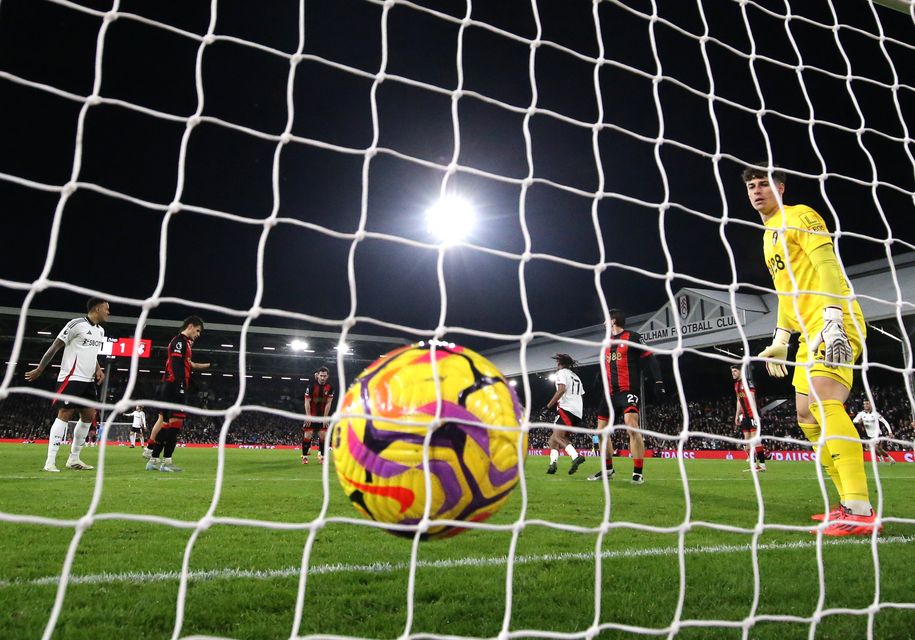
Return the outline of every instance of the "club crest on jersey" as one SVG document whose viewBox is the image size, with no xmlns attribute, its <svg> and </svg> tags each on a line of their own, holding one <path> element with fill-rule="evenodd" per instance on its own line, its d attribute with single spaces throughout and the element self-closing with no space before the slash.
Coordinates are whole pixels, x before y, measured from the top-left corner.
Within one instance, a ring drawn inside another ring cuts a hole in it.
<svg viewBox="0 0 915 640">
<path fill-rule="evenodd" d="M 678 300 L 678 308 L 680 317 L 685 320 L 688 316 L 690 308 L 689 296 L 685 295 L 681 295 Z"/>
<path fill-rule="evenodd" d="M 773 246 L 777 245 L 778 239 L 778 231 L 773 231 L 772 234 L 772 242 Z"/>
</svg>

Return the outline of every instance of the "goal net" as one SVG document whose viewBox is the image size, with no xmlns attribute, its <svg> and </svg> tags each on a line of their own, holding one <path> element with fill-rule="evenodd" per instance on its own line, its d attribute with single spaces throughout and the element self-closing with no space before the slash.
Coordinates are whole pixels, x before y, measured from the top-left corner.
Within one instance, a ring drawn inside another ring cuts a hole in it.
<svg viewBox="0 0 915 640">
<path fill-rule="evenodd" d="M 164 403 L 153 394 L 161 363 L 144 370 L 136 354 L 114 391 L 93 406 L 106 415 L 91 472 L 38 475 L 38 451 L 4 443 L 0 524 L 12 552 L 0 560 L 0 599 L 12 613 L 12 637 L 132 637 L 142 629 L 161 637 L 631 638 L 908 637 L 915 625 L 915 584 L 910 569 L 915 530 L 909 487 L 915 422 L 911 357 L 915 181 L 915 7 L 910 0 L 714 0 L 534 0 L 510 3 L 463 0 L 288 0 L 270 3 L 144 3 L 127 0 L 0 0 L 1 199 L 6 237 L 0 292 L 13 320 L 5 324 L 2 437 L 48 432 L 51 400 L 79 400 L 22 380 L 84 298 L 103 296 L 135 341 L 194 312 L 208 321 L 196 359 L 217 358 L 207 402 Z M 575 476 L 565 451 L 549 476 L 548 459 L 531 455 L 518 467 L 520 482 L 503 511 L 451 540 L 420 542 L 428 516 L 399 538 L 357 515 L 337 484 L 333 464 L 300 466 L 297 454 L 229 450 L 240 424 L 278 436 L 301 428 L 303 380 L 263 373 L 294 353 L 253 343 L 256 326 L 332 337 L 333 413 L 314 422 L 333 424 L 348 386 L 383 350 L 369 339 L 454 342 L 488 354 L 510 351 L 518 367 L 506 369 L 524 406 L 521 430 L 539 454 L 553 428 L 539 412 L 553 398 L 552 353 L 576 353 L 585 390 L 582 423 L 562 428 L 577 456 L 591 449 L 600 398 L 609 390 L 599 362 L 616 343 L 610 329 L 611 308 L 638 316 L 677 302 L 685 287 L 714 292 L 736 322 L 736 337 L 714 349 L 697 347 L 685 337 L 682 314 L 669 317 L 680 337 L 666 346 L 646 346 L 660 365 L 668 397 L 642 397 L 645 456 L 633 452 L 620 405 Z M 740 171 L 755 164 L 787 173 L 785 204 L 806 204 L 822 215 L 840 264 L 854 270 L 850 299 L 862 303 L 868 336 L 845 410 L 858 413 L 866 400 L 888 419 L 890 430 L 863 440 L 869 493 L 882 534 L 831 539 L 811 517 L 838 502 L 830 476 L 795 422 L 795 394 L 787 380 L 768 379 L 759 353 L 771 342 L 748 324 L 742 296 L 778 304 L 761 245 L 767 229 L 749 201 Z M 139 406 L 184 410 L 215 447 L 180 452 L 191 464 L 182 475 L 148 474 L 114 442 L 127 439 L 123 416 Z M 770 409 L 750 446 L 796 453 L 760 472 L 746 460 L 728 365 L 736 363 L 760 385 L 752 409 Z M 476 210 L 469 236 L 463 210 L 445 210 L 443 236 L 430 236 L 425 215 L 435 202 L 460 198 Z M 34 311 L 48 308 L 70 314 L 35 335 Z M 616 475 L 587 482 L 616 448 Z M 235 332 L 223 359 L 210 337 Z M 691 460 L 698 450 L 719 452 L 721 460 Z M 878 445 L 900 464 L 879 463 Z M 642 462 L 645 484 L 628 481 Z"/>
</svg>

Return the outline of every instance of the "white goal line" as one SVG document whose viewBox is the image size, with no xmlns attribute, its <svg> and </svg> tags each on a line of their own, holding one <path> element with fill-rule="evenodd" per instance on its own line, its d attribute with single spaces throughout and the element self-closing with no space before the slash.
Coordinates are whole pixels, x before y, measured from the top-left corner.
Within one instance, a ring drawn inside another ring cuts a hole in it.
<svg viewBox="0 0 915 640">
<path fill-rule="evenodd" d="M 178 581 L 182 575 L 179 571 L 161 572 L 138 572 L 106 573 L 68 576 L 68 585 L 131 584 Z M 204 582 L 214 580 L 243 579 L 267 580 L 280 578 L 299 577 L 302 568 L 296 566 L 269 570 L 223 569 L 188 571 L 189 581 Z M 308 569 L 308 576 L 349 573 L 382 574 L 404 571 L 410 568 L 410 562 L 391 563 L 380 562 L 368 564 L 352 564 L 340 563 L 316 565 Z M 430 561 L 416 560 L 416 567 L 427 569 L 448 569 L 474 567 L 496 567 L 505 565 L 510 561 L 507 556 L 468 557 Z M 630 559 L 644 557 L 663 557 L 678 556 L 680 550 L 675 545 L 640 549 L 606 550 L 599 555 L 601 559 Z M 594 553 L 562 553 L 516 556 L 513 564 L 537 564 L 568 561 L 594 561 Z M 754 544 L 686 547 L 681 551 L 685 555 L 713 555 L 753 551 Z M 0 580 L 0 589 L 23 586 L 40 586 L 57 585 L 62 576 L 53 575 L 25 580 Z M 756 544 L 757 551 L 774 551 L 816 548 L 816 539 L 802 541 Z M 824 547 L 873 544 L 870 538 L 842 538 L 822 541 Z M 875 544 L 882 545 L 915 543 L 915 535 L 879 537 Z"/>
</svg>

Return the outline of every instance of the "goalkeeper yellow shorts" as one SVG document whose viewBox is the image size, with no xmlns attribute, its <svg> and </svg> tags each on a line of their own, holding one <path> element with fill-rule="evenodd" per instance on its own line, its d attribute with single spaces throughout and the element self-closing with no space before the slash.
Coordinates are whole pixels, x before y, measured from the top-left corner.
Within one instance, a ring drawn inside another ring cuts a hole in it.
<svg viewBox="0 0 915 640">
<path fill-rule="evenodd" d="M 825 345 L 820 345 L 813 363 L 809 363 L 808 342 L 803 332 L 800 337 L 799 346 L 795 361 L 795 367 L 792 382 L 797 393 L 809 396 L 809 389 L 810 377 L 829 377 L 839 382 L 851 390 L 855 370 L 849 366 L 840 366 L 836 368 L 827 367 L 823 362 L 825 358 Z M 858 309 L 854 315 L 855 323 L 847 320 L 844 324 L 852 349 L 852 364 L 857 363 L 861 356 L 866 335 L 866 326 L 864 318 Z M 822 329 L 822 323 L 810 330 L 810 335 L 816 336 Z"/>
</svg>

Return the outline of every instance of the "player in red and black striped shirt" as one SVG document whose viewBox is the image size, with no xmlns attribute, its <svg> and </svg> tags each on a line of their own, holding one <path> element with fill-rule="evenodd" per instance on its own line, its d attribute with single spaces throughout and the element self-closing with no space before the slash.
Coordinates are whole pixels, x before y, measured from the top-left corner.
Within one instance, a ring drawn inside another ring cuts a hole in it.
<svg viewBox="0 0 915 640">
<path fill-rule="evenodd" d="M 756 390 L 751 376 L 743 377 L 740 364 L 733 364 L 730 368 L 733 380 L 736 399 L 735 425 L 741 428 L 744 439 L 749 441 L 757 435 L 761 422 L 754 409 Z M 755 447 L 751 447 L 748 441 L 746 446 L 750 468 L 743 471 L 750 471 L 754 465 L 757 471 L 766 471 L 764 446 L 758 442 Z"/>
<path fill-rule="evenodd" d="M 186 397 L 192 370 L 210 368 L 210 363 L 195 363 L 192 359 L 192 345 L 201 335 L 204 324 L 199 316 L 194 315 L 184 319 L 180 333 L 171 340 L 168 347 L 164 375 L 156 393 L 159 400 L 176 404 L 186 404 Z M 182 470 L 173 465 L 171 458 L 177 443 L 178 434 L 186 418 L 184 411 L 162 408 L 144 450 L 144 457 L 150 459 L 145 469 L 175 472 Z M 159 455 L 165 453 L 160 465 Z"/>
<path fill-rule="evenodd" d="M 328 422 L 312 422 L 309 418 L 314 416 L 321 417 L 326 417 L 330 415 L 334 396 L 333 386 L 328 382 L 329 372 L 327 367 L 322 366 L 314 372 L 313 380 L 307 388 L 304 397 L 304 408 L 306 419 L 303 425 L 302 458 L 302 464 L 308 464 L 308 458 L 313 439 L 317 434 L 318 442 L 318 457 L 319 463 L 324 464 L 324 440 L 328 426 Z"/>
<path fill-rule="evenodd" d="M 635 484 L 643 484 L 644 439 L 641 433 L 639 420 L 640 402 L 639 398 L 643 366 L 647 364 L 660 394 L 665 393 L 659 366 L 651 351 L 646 349 L 644 340 L 640 334 L 625 328 L 625 314 L 616 308 L 610 311 L 612 343 L 603 353 L 603 369 L 610 400 L 608 404 L 606 394 L 601 400 L 597 415 L 597 427 L 600 431 L 616 416 L 622 414 L 629 436 L 630 450 L 634 465 L 632 479 Z M 609 480 L 614 474 L 612 455 L 613 450 L 612 443 L 608 443 L 605 468 L 588 477 L 589 480 L 599 480 L 606 474 Z"/>
</svg>

